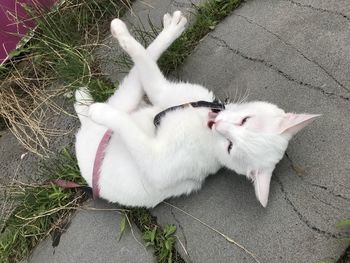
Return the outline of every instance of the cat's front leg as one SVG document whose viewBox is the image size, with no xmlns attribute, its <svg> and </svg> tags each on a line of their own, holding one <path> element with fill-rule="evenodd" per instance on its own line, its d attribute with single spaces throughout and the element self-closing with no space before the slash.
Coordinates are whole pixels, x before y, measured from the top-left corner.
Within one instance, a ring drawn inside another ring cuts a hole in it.
<svg viewBox="0 0 350 263">
<path fill-rule="evenodd" d="M 123 111 L 130 112 L 134 110 L 139 104 L 141 100 L 144 93 L 142 88 L 136 67 L 133 67 L 127 76 L 126 76 L 113 96 L 110 97 L 108 103 L 115 108 Z M 187 22 L 186 18 L 182 15 L 180 11 L 175 11 L 173 15 L 165 14 L 163 18 L 163 23 L 164 27 L 162 31 L 152 43 L 148 46 L 147 51 L 150 57 L 156 61 L 161 55 L 181 34 L 184 31 L 186 22 Z M 118 32 L 118 28 L 115 33 L 113 26 L 111 26 L 111 30 L 113 34 Z"/>
<path fill-rule="evenodd" d="M 111 24 L 111 31 L 113 36 L 118 39 L 120 45 L 132 58 L 138 71 L 141 82 L 146 93 L 153 105 L 163 105 L 167 103 L 164 100 L 165 94 L 169 94 L 172 87 L 171 83 L 167 81 L 154 60 L 139 42 L 136 41 L 130 34 L 125 24 L 120 19 L 114 19 Z M 168 45 L 166 41 L 171 41 L 173 37 L 175 37 L 182 31 L 181 29 L 187 21 L 182 15 L 181 12 L 175 12 L 171 20 L 168 25 L 169 29 L 165 30 L 163 42 L 159 41 L 157 45 L 162 49 L 162 45 Z M 151 51 L 152 47 L 150 47 Z"/>
<path fill-rule="evenodd" d="M 172 16 L 168 13 L 164 15 L 163 20 L 163 25 L 164 27 L 161 33 L 157 36 L 156 41 L 154 41 L 147 47 L 147 51 L 150 56 L 156 61 L 164 51 L 180 36 L 185 29 L 185 27 L 187 20 L 180 11 L 175 11 Z"/>
</svg>

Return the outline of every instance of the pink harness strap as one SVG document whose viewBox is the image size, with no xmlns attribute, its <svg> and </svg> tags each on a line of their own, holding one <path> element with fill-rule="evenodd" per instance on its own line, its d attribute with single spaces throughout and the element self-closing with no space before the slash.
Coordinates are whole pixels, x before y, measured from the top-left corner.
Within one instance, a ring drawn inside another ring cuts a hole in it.
<svg viewBox="0 0 350 263">
<path fill-rule="evenodd" d="M 113 133 L 112 129 L 108 129 L 105 133 L 101 140 L 97 149 L 93 167 L 92 182 L 93 199 L 99 198 L 100 190 L 99 184 L 100 174 L 100 170 L 104 156 L 104 153 L 110 139 Z"/>
</svg>

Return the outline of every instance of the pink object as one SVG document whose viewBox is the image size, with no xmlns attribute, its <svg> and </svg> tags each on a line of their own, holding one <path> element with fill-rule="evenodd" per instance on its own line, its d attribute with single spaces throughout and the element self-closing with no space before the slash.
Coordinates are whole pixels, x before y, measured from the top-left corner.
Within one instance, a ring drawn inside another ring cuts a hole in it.
<svg viewBox="0 0 350 263">
<path fill-rule="evenodd" d="M 0 0 L 0 64 L 3 64 L 8 58 L 9 53 L 16 48 L 16 46 L 29 30 L 35 27 L 35 23 L 34 22 L 27 13 L 23 7 L 23 4 L 29 6 L 34 9 L 38 6 L 42 10 L 48 9 L 54 4 L 55 0 Z"/>
<path fill-rule="evenodd" d="M 104 153 L 110 139 L 113 133 L 112 129 L 108 129 L 105 133 L 100 142 L 97 150 L 94 162 L 93 169 L 92 182 L 93 198 L 95 199 L 99 197 L 100 190 L 98 182 L 99 182 L 100 174 L 100 170 L 104 156 Z"/>
<path fill-rule="evenodd" d="M 68 189 L 71 188 L 75 188 L 80 187 L 82 186 L 74 182 L 60 179 L 56 179 L 58 180 L 53 180 L 53 183 L 58 186 L 64 188 Z"/>
<path fill-rule="evenodd" d="M 294 135 L 309 124 L 316 118 L 322 115 L 308 114 L 302 114 L 286 113 L 285 116 L 280 125 L 280 132 L 283 133 L 288 133 L 292 135 Z"/>
</svg>

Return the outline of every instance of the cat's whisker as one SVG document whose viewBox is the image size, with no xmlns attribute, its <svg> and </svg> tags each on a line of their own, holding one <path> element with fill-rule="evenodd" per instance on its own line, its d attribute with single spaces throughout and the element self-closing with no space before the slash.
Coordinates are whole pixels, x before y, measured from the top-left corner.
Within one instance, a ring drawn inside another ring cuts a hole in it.
<svg viewBox="0 0 350 263">
<path fill-rule="evenodd" d="M 227 104 L 230 103 L 235 103 L 235 101 L 237 94 L 237 89 L 235 89 L 235 93 L 233 97 L 233 90 L 229 90 L 228 93 L 229 91 L 228 102 Z"/>
<path fill-rule="evenodd" d="M 247 100 L 249 96 L 249 89 L 246 89 L 242 97 L 238 103 L 241 104 Z"/>
<path fill-rule="evenodd" d="M 232 89 L 230 93 L 231 93 L 229 97 L 230 99 L 230 103 L 235 103 L 235 101 L 237 94 L 237 89 L 236 87 L 234 91 Z M 234 96 L 233 94 L 234 92 Z"/>
<path fill-rule="evenodd" d="M 242 95 L 242 90 L 241 89 L 237 89 L 237 97 L 235 101 L 236 104 L 240 104 L 240 100 Z"/>
<path fill-rule="evenodd" d="M 225 104 L 229 104 L 231 102 L 232 94 L 232 90 L 225 90 L 224 93 L 224 98 L 225 96 L 224 102 Z"/>
</svg>

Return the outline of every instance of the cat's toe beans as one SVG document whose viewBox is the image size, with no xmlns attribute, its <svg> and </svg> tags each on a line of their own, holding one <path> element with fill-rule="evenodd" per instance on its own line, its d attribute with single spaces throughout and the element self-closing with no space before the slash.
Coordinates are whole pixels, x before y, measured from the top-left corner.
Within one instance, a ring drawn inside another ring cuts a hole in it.
<svg viewBox="0 0 350 263">
<path fill-rule="evenodd" d="M 175 11 L 172 16 L 167 17 L 166 19 L 170 18 L 171 19 L 170 23 L 167 27 L 165 26 L 164 27 L 165 29 L 169 29 L 168 30 L 172 36 L 179 37 L 184 30 L 185 28 L 185 24 L 187 23 L 187 19 L 186 18 L 182 13 L 181 11 Z M 165 15 L 164 18 L 165 20 Z M 165 25 L 165 22 L 164 24 Z"/>
<path fill-rule="evenodd" d="M 113 19 L 111 23 L 111 32 L 113 36 L 113 37 L 118 38 L 122 35 L 128 34 L 128 30 L 124 22 L 119 19 Z"/>
<path fill-rule="evenodd" d="M 186 24 L 187 22 L 187 18 L 183 16 L 182 16 L 178 24 L 182 29 Z"/>
<path fill-rule="evenodd" d="M 163 18 L 163 24 L 164 28 L 170 27 L 168 26 L 171 24 L 172 18 L 170 14 L 168 13 L 166 13 Z"/>
<path fill-rule="evenodd" d="M 183 16 L 181 11 L 176 11 L 173 13 L 173 17 L 172 22 L 174 24 L 178 24 L 181 19 Z"/>
</svg>

